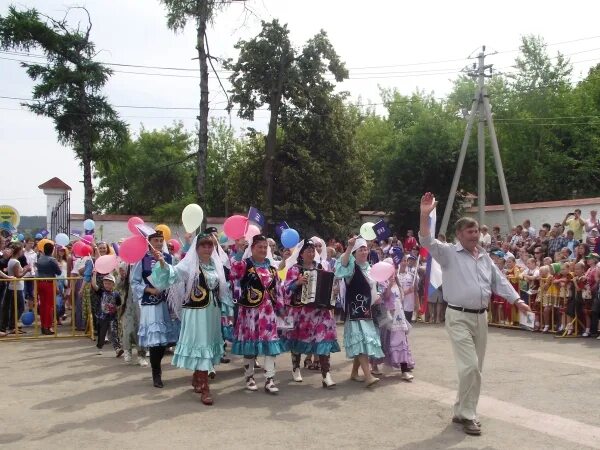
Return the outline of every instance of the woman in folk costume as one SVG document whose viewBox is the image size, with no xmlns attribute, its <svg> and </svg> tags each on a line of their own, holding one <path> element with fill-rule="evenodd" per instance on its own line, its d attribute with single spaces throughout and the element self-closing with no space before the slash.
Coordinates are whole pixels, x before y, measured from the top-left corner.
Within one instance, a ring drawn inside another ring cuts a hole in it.
<svg viewBox="0 0 600 450">
<path fill-rule="evenodd" d="M 314 260 L 317 264 L 321 264 L 323 270 L 331 271 L 335 269 L 329 266 L 328 259 L 327 249 L 325 241 L 317 236 L 313 236 L 310 240 L 314 243 L 315 252 L 315 256 Z"/>
<path fill-rule="evenodd" d="M 370 276 L 371 267 L 368 261 L 369 252 L 366 240 L 362 238 L 351 238 L 348 242 L 348 247 L 336 264 L 336 277 L 344 279 L 346 286 L 345 299 L 346 321 L 344 331 L 344 345 L 347 357 L 353 359 L 351 379 L 357 381 L 363 381 L 358 375 L 358 369 L 361 368 L 365 376 L 364 381 L 368 388 L 380 380 L 371 374 L 369 366 L 369 357 L 376 358 L 384 358 L 379 333 L 372 320 L 371 306 L 379 302 L 379 295 L 377 291 L 377 284 Z"/>
<path fill-rule="evenodd" d="M 192 384 L 195 392 L 200 394 L 201 401 L 206 405 L 213 405 L 213 400 L 209 388 L 208 375 L 215 372 L 215 365 L 219 364 L 224 353 L 223 339 L 221 329 L 221 303 L 232 304 L 231 295 L 225 275 L 221 258 L 213 252 L 216 241 L 214 237 L 207 233 L 202 233 L 195 238 L 190 249 L 181 262 L 174 266 L 167 264 L 159 251 L 154 254 L 160 263 L 153 266 L 152 277 L 156 286 L 163 289 L 170 287 L 168 293 L 168 302 L 181 319 L 181 331 L 172 361 L 172 365 L 193 371 Z"/>
<path fill-rule="evenodd" d="M 298 252 L 297 248 L 290 259 L 290 267 L 287 273 L 284 289 L 286 303 L 289 307 L 289 314 L 293 320 L 294 327 L 288 331 L 284 332 L 284 341 L 286 348 L 291 351 L 294 381 L 302 382 L 300 367 L 301 354 L 307 354 L 314 355 L 319 360 L 323 387 L 328 388 L 335 386 L 330 374 L 330 353 L 340 351 L 336 333 L 336 322 L 334 317 L 333 310 L 309 304 L 301 304 L 301 298 L 303 287 L 308 281 L 306 271 L 322 270 L 322 264 L 315 261 L 315 245 L 311 239 L 302 244 Z"/>
<path fill-rule="evenodd" d="M 150 360 L 154 387 L 163 388 L 161 363 L 167 347 L 175 344 L 178 340 L 180 324 L 178 319 L 172 317 L 167 302 L 167 294 L 152 283 L 151 276 L 153 267 L 158 261 L 156 257 L 160 254 L 165 261 L 170 264 L 172 260 L 170 254 L 162 252 L 164 241 L 162 231 L 157 231 L 148 237 L 152 251 L 145 255 L 142 260 L 133 266 L 131 277 L 131 286 L 135 301 L 140 303 L 140 320 L 138 334 L 138 345 L 145 348 L 149 348 Z"/>
<path fill-rule="evenodd" d="M 409 372 L 414 368 L 415 364 L 410 349 L 407 337 L 412 326 L 407 320 L 403 309 L 402 302 L 404 295 L 397 275 L 395 272 L 388 280 L 378 285 L 379 291 L 382 298 L 382 316 L 379 320 L 379 325 L 381 341 L 385 357 L 374 361 L 376 364 L 384 363 L 391 367 L 402 371 L 401 379 L 405 381 L 411 381 L 415 377 Z M 393 258 L 388 258 L 383 261 L 394 265 Z"/>
<path fill-rule="evenodd" d="M 254 377 L 254 366 L 255 358 L 259 355 L 264 355 L 265 384 L 264 388 L 267 393 L 275 394 L 279 390 L 274 383 L 275 371 L 275 357 L 284 350 L 277 331 L 276 311 L 281 311 L 284 306 L 278 287 L 279 281 L 276 269 L 272 265 L 267 255 L 269 247 L 266 238 L 262 235 L 253 236 L 251 247 L 244 249 L 245 242 L 241 242 L 231 268 L 231 278 L 240 281 L 241 294 L 238 303 L 238 312 L 234 327 L 232 353 L 244 356 L 246 389 L 253 391 L 258 390 Z"/>
</svg>

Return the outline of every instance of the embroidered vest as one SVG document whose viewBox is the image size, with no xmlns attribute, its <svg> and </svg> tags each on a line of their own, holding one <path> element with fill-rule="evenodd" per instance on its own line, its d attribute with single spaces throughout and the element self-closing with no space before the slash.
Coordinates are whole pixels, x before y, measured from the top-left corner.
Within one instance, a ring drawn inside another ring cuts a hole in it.
<svg viewBox="0 0 600 450">
<path fill-rule="evenodd" d="M 361 269 L 357 265 L 354 274 L 346 290 L 346 299 L 345 303 L 346 307 L 346 315 L 351 320 L 367 320 L 372 319 L 371 306 L 372 301 L 371 296 L 371 288 Z"/>
<path fill-rule="evenodd" d="M 269 265 L 268 269 L 272 279 L 269 286 L 265 287 L 262 282 L 251 259 L 249 257 L 246 261 L 246 272 L 240 282 L 241 292 L 241 296 L 238 303 L 245 307 L 258 307 L 264 299 L 265 291 L 268 292 L 272 302 L 275 302 L 276 294 L 276 286 L 277 278 L 275 269 Z"/>
<path fill-rule="evenodd" d="M 147 278 L 151 275 L 153 266 L 157 262 L 151 254 L 147 253 L 142 260 L 142 277 L 147 287 L 154 287 Z M 159 294 L 155 296 L 145 292 L 142 297 L 141 305 L 155 305 L 167 300 L 166 299 L 166 292 L 163 291 Z M 163 253 L 163 257 L 168 264 L 172 264 L 172 256 L 166 253 Z"/>
<path fill-rule="evenodd" d="M 182 308 L 199 309 L 206 308 L 210 303 L 210 293 L 212 292 L 213 297 L 219 306 L 221 305 L 218 300 L 219 284 L 214 289 L 210 290 L 208 287 L 204 273 L 200 267 L 199 273 L 194 286 L 190 294 L 190 298 L 183 303 Z"/>
</svg>

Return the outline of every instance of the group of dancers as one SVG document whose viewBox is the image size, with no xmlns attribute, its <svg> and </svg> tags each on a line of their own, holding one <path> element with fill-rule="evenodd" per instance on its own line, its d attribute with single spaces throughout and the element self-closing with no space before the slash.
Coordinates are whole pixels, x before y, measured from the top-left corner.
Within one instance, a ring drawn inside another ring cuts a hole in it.
<svg viewBox="0 0 600 450">
<path fill-rule="evenodd" d="M 164 251 L 164 237 L 160 230 L 149 236 L 149 252 L 130 271 L 130 292 L 139 305 L 138 347 L 149 349 L 153 383 L 156 388 L 163 388 L 161 362 L 167 348 L 175 346 L 172 365 L 192 371 L 192 385 L 204 405 L 214 404 L 208 382 L 215 374 L 218 363 L 229 361 L 225 358 L 225 341 L 231 341 L 231 353 L 243 357 L 245 388 L 250 391 L 258 391 L 255 370 L 257 357 L 264 357 L 264 391 L 275 395 L 279 390 L 275 382 L 277 355 L 290 351 L 293 381 L 303 382 L 301 371 L 301 355 L 314 358 L 314 366 L 320 369 L 324 389 L 336 386 L 331 373 L 330 354 L 340 351 L 334 309 L 301 302 L 302 289 L 308 280 L 307 271 L 322 270 L 334 272 L 338 297 L 345 313 L 344 344 L 347 357 L 353 360 L 351 379 L 362 382 L 368 387 L 378 382 L 378 364 L 385 363 L 401 371 L 403 380 L 411 381 L 414 364 L 407 338 L 411 326 L 403 311 L 402 302 L 405 291 L 396 274 L 384 283 L 377 283 L 370 276 L 368 242 L 359 237 L 350 239 L 346 250 L 334 264 L 327 260 L 320 238 L 307 239 L 284 253 L 285 261 L 275 262 L 267 238 L 262 235 L 254 236 L 251 241 L 237 240 L 228 253 L 220 246 L 214 228 L 194 236 L 182 259 L 175 264 L 170 254 Z"/>
</svg>

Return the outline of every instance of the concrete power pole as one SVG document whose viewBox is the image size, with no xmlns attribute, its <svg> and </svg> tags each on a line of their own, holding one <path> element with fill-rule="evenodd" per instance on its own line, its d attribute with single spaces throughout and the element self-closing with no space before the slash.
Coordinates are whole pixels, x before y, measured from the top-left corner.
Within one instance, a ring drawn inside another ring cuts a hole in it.
<svg viewBox="0 0 600 450">
<path fill-rule="evenodd" d="M 485 45 L 478 56 L 478 62 L 467 75 L 478 79 L 477 88 L 472 103 L 459 156 L 448 199 L 441 224 L 440 233 L 446 233 L 456 194 L 465 158 L 475 119 L 477 119 L 478 165 L 478 221 L 481 226 L 485 222 L 485 124 L 487 123 L 495 165 L 505 212 L 510 228 L 514 227 L 514 220 L 509 198 L 493 120 L 489 98 L 485 84 L 485 78 L 491 77 L 491 65 L 485 65 Z M 490 75 L 484 72 L 490 68 Z"/>
</svg>

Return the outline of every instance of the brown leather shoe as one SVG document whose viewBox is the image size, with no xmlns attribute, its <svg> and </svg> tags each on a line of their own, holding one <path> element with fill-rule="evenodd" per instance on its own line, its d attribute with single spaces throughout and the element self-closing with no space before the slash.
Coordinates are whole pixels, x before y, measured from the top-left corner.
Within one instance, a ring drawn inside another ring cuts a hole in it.
<svg viewBox="0 0 600 450">
<path fill-rule="evenodd" d="M 210 393 L 208 381 L 208 375 L 207 371 L 199 371 L 198 379 L 200 392 L 200 398 L 202 403 L 206 405 L 213 405 L 213 399 Z"/>
<path fill-rule="evenodd" d="M 481 430 L 480 426 L 476 423 L 476 420 L 473 420 L 465 419 L 462 421 L 463 427 L 463 431 L 467 434 L 471 435 L 475 435 L 477 436 L 481 434 Z"/>
</svg>

